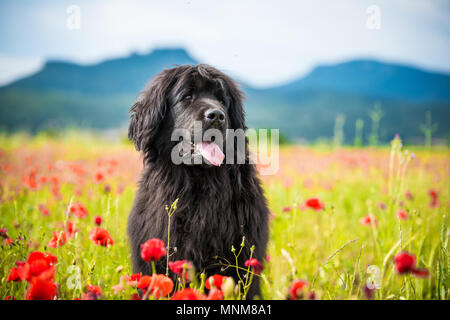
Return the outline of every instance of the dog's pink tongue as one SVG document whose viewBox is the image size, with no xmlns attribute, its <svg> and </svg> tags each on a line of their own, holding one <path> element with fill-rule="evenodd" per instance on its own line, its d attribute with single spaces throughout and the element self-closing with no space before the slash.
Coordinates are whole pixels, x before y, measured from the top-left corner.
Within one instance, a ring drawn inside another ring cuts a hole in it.
<svg viewBox="0 0 450 320">
<path fill-rule="evenodd" d="M 218 145 L 213 142 L 202 142 L 198 144 L 197 145 L 199 150 L 202 156 L 215 166 L 220 166 L 224 160 L 225 156 L 221 150 Z"/>
</svg>

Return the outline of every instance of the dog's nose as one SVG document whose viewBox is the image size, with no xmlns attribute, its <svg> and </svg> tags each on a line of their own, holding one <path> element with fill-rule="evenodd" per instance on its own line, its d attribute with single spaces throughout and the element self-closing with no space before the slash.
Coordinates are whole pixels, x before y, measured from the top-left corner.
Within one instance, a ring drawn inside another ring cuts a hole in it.
<svg viewBox="0 0 450 320">
<path fill-rule="evenodd" d="M 205 112 L 205 117 L 207 122 L 220 124 L 222 125 L 225 121 L 225 113 L 219 109 L 210 109 Z"/>
</svg>

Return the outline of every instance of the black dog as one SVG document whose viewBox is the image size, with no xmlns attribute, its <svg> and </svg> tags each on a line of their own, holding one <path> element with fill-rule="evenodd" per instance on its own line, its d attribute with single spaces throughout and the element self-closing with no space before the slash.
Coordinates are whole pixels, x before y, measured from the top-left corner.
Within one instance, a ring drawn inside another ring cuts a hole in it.
<svg viewBox="0 0 450 320">
<path fill-rule="evenodd" d="M 268 239 L 268 210 L 255 167 L 248 160 L 247 141 L 244 137 L 245 163 L 222 164 L 224 154 L 211 138 L 206 141 L 172 141 L 172 134 L 175 129 L 184 129 L 193 135 L 194 121 L 200 121 L 204 130 L 213 128 L 226 138 L 226 129 L 246 129 L 242 100 L 243 95 L 234 80 L 209 65 L 185 65 L 163 71 L 153 78 L 131 109 L 131 120 L 129 128 L 129 138 L 134 141 L 136 148 L 144 154 L 144 166 L 133 208 L 129 216 L 128 229 L 134 273 L 151 274 L 151 266 L 140 257 L 140 245 L 151 238 L 161 238 L 167 245 L 168 227 L 168 216 L 164 208 L 178 198 L 177 210 L 171 219 L 170 238 L 170 261 L 187 259 L 195 266 L 195 270 L 210 275 L 217 273 L 234 277 L 237 283 L 239 278 L 234 267 L 226 267 L 226 261 L 235 264 L 232 246 L 238 251 L 245 235 L 245 246 L 239 258 L 239 266 L 244 267 L 244 262 L 249 259 L 251 246 L 255 246 L 253 257 L 263 263 Z M 185 159 L 201 155 L 202 164 L 173 163 L 173 150 Z M 260 294 L 259 277 L 254 277 L 247 299 Z M 166 261 L 157 262 L 157 273 L 165 273 Z"/>
</svg>

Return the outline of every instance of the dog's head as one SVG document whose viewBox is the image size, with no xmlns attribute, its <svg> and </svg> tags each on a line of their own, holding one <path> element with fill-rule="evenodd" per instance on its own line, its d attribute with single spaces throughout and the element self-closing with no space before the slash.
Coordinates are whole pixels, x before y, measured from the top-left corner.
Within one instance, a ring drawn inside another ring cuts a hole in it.
<svg viewBox="0 0 450 320">
<path fill-rule="evenodd" d="M 234 81 L 222 72 L 208 65 L 201 64 L 196 66 L 186 65 L 164 70 L 153 78 L 130 110 L 131 118 L 128 136 L 134 142 L 136 149 L 143 152 L 147 161 L 151 161 L 161 157 L 169 161 L 173 155 L 174 149 L 182 157 L 194 161 L 184 161 L 185 164 L 202 164 L 203 166 L 220 165 L 224 157 L 227 129 L 246 129 L 242 101 L 243 95 Z M 199 163 L 198 158 L 204 160 Z"/>
</svg>

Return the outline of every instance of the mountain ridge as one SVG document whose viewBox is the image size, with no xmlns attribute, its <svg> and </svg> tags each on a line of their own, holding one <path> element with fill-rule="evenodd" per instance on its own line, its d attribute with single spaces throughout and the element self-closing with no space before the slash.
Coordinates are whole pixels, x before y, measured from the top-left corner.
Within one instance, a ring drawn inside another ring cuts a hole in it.
<svg viewBox="0 0 450 320">
<path fill-rule="evenodd" d="M 306 75 L 283 85 L 273 87 L 271 90 L 281 90 L 287 93 L 294 90 L 317 89 L 329 91 L 345 92 L 349 93 L 354 92 L 368 96 L 414 101 L 445 101 L 450 100 L 450 74 L 433 72 L 428 71 L 410 66 L 365 59 L 356 59 L 336 64 L 322 65 L 316 67 Z"/>
<path fill-rule="evenodd" d="M 254 88 L 243 81 L 239 81 L 247 97 L 246 104 L 249 124 L 255 127 L 277 127 L 289 137 L 312 140 L 333 135 L 334 120 L 339 113 L 347 117 L 345 132 L 347 142 L 351 141 L 352 123 L 359 118 L 370 124 L 368 113 L 375 103 L 381 103 L 385 113 L 380 134 L 381 140 L 388 141 L 396 132 L 411 139 L 421 136 L 419 128 L 427 110 L 432 110 L 433 116 L 439 122 L 438 137 L 449 137 L 448 119 L 450 115 L 450 74 L 436 73 L 408 66 L 367 59 L 354 59 L 340 63 L 317 66 L 304 76 L 282 85 L 265 88 Z M 134 53 L 127 56 L 106 60 L 95 64 L 83 65 L 68 61 L 53 59 L 47 61 L 39 71 L 0 88 L 0 126 L 8 130 L 24 128 L 34 131 L 57 124 L 63 127 L 69 123 L 96 128 L 111 128 L 122 124 L 128 120 L 127 112 L 137 95 L 151 78 L 163 69 L 183 64 L 199 64 L 184 48 L 160 48 L 145 54 Z M 313 119 L 314 114 L 318 115 L 316 124 Z M 365 133 L 370 129 L 366 124 Z"/>
</svg>

